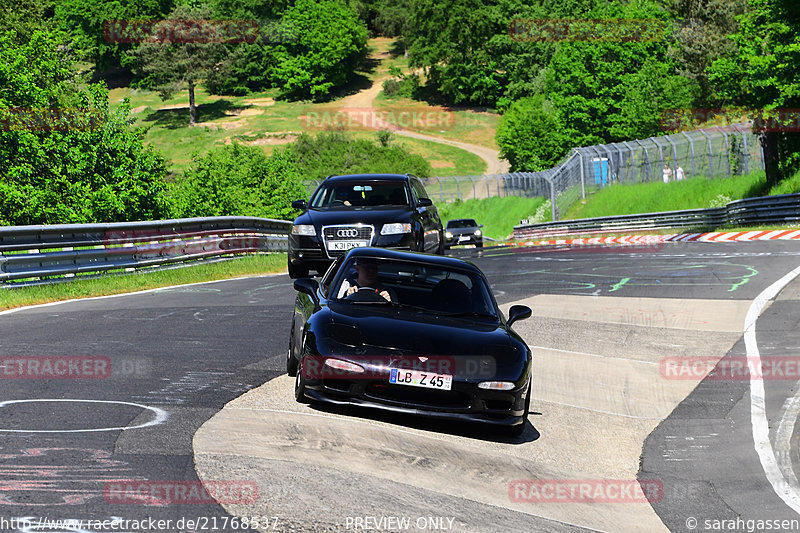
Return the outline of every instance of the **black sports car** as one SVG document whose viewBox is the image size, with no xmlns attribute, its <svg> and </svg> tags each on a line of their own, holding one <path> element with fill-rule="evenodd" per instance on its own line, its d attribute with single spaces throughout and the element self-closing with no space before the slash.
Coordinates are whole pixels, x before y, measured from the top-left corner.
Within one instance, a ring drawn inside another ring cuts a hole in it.
<svg viewBox="0 0 800 533">
<path fill-rule="evenodd" d="M 483 247 L 483 235 L 481 229 L 482 225 L 478 225 L 474 219 L 455 219 L 448 221 L 445 230 L 445 247 L 449 248 L 456 245 L 474 245 L 477 247 Z"/>
<path fill-rule="evenodd" d="M 323 273 L 337 257 L 344 255 L 350 248 L 374 246 L 398 249 L 444 253 L 444 233 L 438 212 L 420 180 L 413 175 L 373 174 L 330 176 L 321 183 L 308 201 L 298 200 L 292 203 L 293 208 L 306 210 L 294 222 L 289 238 L 288 257 L 288 271 L 291 278 L 307 277 L 311 269 Z"/>
<path fill-rule="evenodd" d="M 506 319 L 500 311 L 483 274 L 474 264 L 455 258 L 374 248 L 358 248 L 339 258 L 320 281 L 304 277 L 293 282 L 297 293 L 287 358 L 287 373 L 295 378 L 295 395 L 298 402 L 314 400 L 340 404 L 352 404 L 435 417 L 476 421 L 505 427 L 506 432 L 517 435 L 523 431 L 529 410 L 531 379 L 531 351 L 511 328 L 512 322 L 531 316 L 529 307 L 513 305 Z"/>
</svg>

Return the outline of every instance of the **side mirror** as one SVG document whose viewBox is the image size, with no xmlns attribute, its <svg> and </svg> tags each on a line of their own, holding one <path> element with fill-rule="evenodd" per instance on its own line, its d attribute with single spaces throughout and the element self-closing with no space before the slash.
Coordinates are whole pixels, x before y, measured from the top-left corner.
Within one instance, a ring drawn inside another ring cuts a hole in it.
<svg viewBox="0 0 800 533">
<path fill-rule="evenodd" d="M 528 319 L 532 315 L 532 311 L 529 307 L 521 305 L 515 305 L 510 308 L 509 312 L 509 316 L 507 322 L 507 327 L 509 327 L 518 320 Z"/>
<path fill-rule="evenodd" d="M 433 205 L 432 199 L 428 198 L 419 198 L 418 202 L 417 203 L 418 207 L 429 207 Z"/>
<path fill-rule="evenodd" d="M 293 285 L 294 289 L 298 292 L 308 294 L 314 302 L 315 306 L 319 306 L 319 299 L 317 292 L 319 285 L 317 280 L 310 278 L 299 278 L 294 280 Z"/>
<path fill-rule="evenodd" d="M 306 200 L 302 199 L 304 200 L 296 200 L 291 203 L 292 208 L 296 209 L 305 210 L 307 209 L 307 204 Z"/>
</svg>

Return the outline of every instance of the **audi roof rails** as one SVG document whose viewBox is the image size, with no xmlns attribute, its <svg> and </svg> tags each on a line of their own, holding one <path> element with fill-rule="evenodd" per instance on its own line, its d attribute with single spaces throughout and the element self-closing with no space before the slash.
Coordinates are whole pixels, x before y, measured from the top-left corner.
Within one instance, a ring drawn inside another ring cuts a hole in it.
<svg viewBox="0 0 800 533">
<path fill-rule="evenodd" d="M 324 181 L 330 178 L 336 176 L 333 174 L 329 175 L 322 181 Z"/>
</svg>

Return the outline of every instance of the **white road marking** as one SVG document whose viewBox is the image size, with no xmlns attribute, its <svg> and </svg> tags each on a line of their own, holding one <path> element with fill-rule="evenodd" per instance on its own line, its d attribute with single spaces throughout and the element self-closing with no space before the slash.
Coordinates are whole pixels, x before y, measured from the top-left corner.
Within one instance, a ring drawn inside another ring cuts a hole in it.
<svg viewBox="0 0 800 533">
<path fill-rule="evenodd" d="M 787 399 L 782 409 L 783 414 L 777 428 L 775 438 L 775 443 L 776 459 L 785 479 L 796 493 L 800 492 L 800 484 L 793 470 L 790 452 L 791 450 L 791 438 L 794 432 L 796 422 L 800 414 L 800 388 L 793 397 Z"/>
<path fill-rule="evenodd" d="M 750 374 L 750 380 L 751 420 L 755 451 L 758 455 L 763 469 L 776 494 L 791 508 L 796 512 L 800 514 L 800 494 L 794 490 L 792 486 L 784 476 L 779 465 L 769 437 L 769 425 L 766 410 L 764 379 L 754 374 Z M 775 297 L 780 291 L 800 274 L 800 267 L 797 267 L 761 292 L 753 301 L 747 313 L 744 324 L 745 331 L 744 335 L 748 364 L 760 369 L 761 360 L 756 337 L 756 321 L 767 303 Z"/>
<path fill-rule="evenodd" d="M 134 426 L 116 427 L 85 429 L 59 430 L 40 430 L 18 429 L 10 429 L 0 428 L 0 432 L 15 433 L 78 433 L 89 432 L 122 431 L 143 428 L 161 424 L 167 420 L 169 416 L 167 412 L 159 408 L 144 405 L 130 402 L 106 400 L 68 399 L 26 399 L 22 400 L 11 400 L 0 402 L 0 408 L 15 404 L 45 402 L 97 403 L 116 404 L 138 407 L 152 412 L 156 415 L 153 419 L 145 423 Z"/>
</svg>

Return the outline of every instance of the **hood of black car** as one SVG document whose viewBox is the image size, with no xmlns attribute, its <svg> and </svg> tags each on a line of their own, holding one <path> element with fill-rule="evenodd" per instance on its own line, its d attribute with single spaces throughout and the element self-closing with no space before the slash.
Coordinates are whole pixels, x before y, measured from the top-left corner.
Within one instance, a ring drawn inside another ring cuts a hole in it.
<svg viewBox="0 0 800 533">
<path fill-rule="evenodd" d="M 347 302 L 329 302 L 328 310 L 329 318 L 325 333 L 338 343 L 351 346 L 360 354 L 371 350 L 377 353 L 403 353 L 411 355 L 502 355 L 517 351 L 517 344 L 509 336 L 504 326 L 498 322 L 447 317 L 443 315 L 416 312 L 381 304 L 359 304 Z"/>
<path fill-rule="evenodd" d="M 332 225 L 361 223 L 379 226 L 392 222 L 410 222 L 412 209 L 408 207 L 395 207 L 340 208 L 320 209 L 310 209 L 295 220 L 295 224 L 312 224 L 318 227 Z"/>
</svg>

